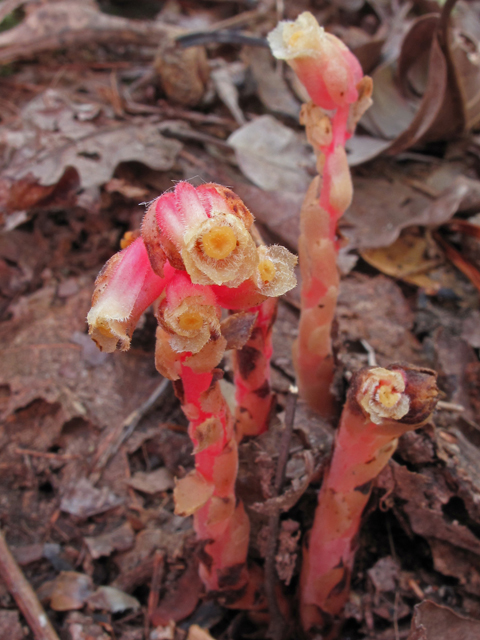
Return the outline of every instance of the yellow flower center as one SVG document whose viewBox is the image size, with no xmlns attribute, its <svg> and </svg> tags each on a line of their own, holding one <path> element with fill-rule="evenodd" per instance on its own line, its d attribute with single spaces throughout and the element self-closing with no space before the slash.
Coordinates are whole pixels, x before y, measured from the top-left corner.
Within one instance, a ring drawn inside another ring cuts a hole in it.
<svg viewBox="0 0 480 640">
<path fill-rule="evenodd" d="M 259 262 L 258 267 L 261 279 L 265 282 L 271 282 L 274 278 L 276 274 L 276 269 L 274 263 L 268 259 L 264 259 Z"/>
<path fill-rule="evenodd" d="M 384 406 L 388 408 L 392 408 L 400 400 L 401 394 L 394 390 L 393 386 L 386 384 L 384 384 L 379 387 L 377 394 L 377 398 L 380 403 Z"/>
<path fill-rule="evenodd" d="M 288 38 L 288 45 L 293 48 L 297 45 L 298 41 L 304 36 L 303 32 L 301 30 L 297 30 L 290 34 Z"/>
<path fill-rule="evenodd" d="M 129 246 L 137 239 L 138 235 L 136 232 L 128 231 L 127 230 L 124 235 L 120 241 L 120 247 L 122 250 L 128 247 Z"/>
<path fill-rule="evenodd" d="M 178 324 L 181 329 L 185 331 L 199 331 L 202 326 L 204 321 L 203 316 L 199 313 L 195 311 L 185 311 L 178 319 Z"/>
<path fill-rule="evenodd" d="M 237 239 L 233 229 L 227 226 L 223 226 L 214 228 L 204 234 L 202 238 L 202 244 L 204 253 L 211 258 L 219 260 L 229 257 L 237 246 Z"/>
<path fill-rule="evenodd" d="M 105 320 L 98 320 L 96 324 L 96 328 L 99 333 L 104 336 L 108 338 L 111 338 L 116 337 L 115 336 L 112 331 L 108 324 Z"/>
</svg>

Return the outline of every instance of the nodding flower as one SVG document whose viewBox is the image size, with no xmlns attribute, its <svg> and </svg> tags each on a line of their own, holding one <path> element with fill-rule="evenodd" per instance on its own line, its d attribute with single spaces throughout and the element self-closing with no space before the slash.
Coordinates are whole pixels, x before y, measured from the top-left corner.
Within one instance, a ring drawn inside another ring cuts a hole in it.
<svg viewBox="0 0 480 640">
<path fill-rule="evenodd" d="M 258 258 L 255 243 L 249 231 L 253 221 L 253 217 L 241 200 L 230 189 L 209 183 L 196 188 L 186 182 L 179 182 L 174 191 L 166 193 L 153 202 L 146 214 L 142 227 L 142 234 L 154 269 L 161 275 L 162 265 L 158 264 L 158 256 L 163 254 L 174 268 L 187 271 L 193 283 L 201 285 L 225 285 L 229 287 L 236 287 L 252 276 L 258 262 Z"/>
<path fill-rule="evenodd" d="M 267 37 L 274 56 L 278 59 L 286 60 L 293 69 L 308 92 L 313 102 L 324 109 L 329 110 L 355 103 L 359 96 L 356 86 L 363 76 L 361 67 L 357 59 L 337 37 L 324 31 L 310 12 L 302 12 L 294 22 L 282 21 Z"/>
<path fill-rule="evenodd" d="M 296 284 L 296 278 L 294 272 L 294 268 L 297 263 L 297 257 L 292 254 L 284 247 L 278 245 L 268 246 L 260 246 L 257 250 L 259 260 L 255 270 L 254 279 L 257 288 L 261 294 L 270 297 L 277 297 L 292 289 Z"/>
<path fill-rule="evenodd" d="M 175 271 L 168 266 L 166 272 L 174 271 L 166 287 L 165 295 L 157 310 L 157 317 L 160 326 L 157 332 L 157 341 L 156 360 L 162 374 L 172 379 L 178 379 L 180 368 L 174 363 L 181 362 L 197 372 L 209 371 L 219 364 L 223 356 L 227 342 L 221 334 L 220 320 L 221 310 L 211 289 L 206 286 L 193 284 L 185 271 Z"/>
<path fill-rule="evenodd" d="M 405 416 L 409 411 L 410 407 L 410 401 L 408 396 L 405 392 L 406 388 L 405 374 L 400 370 L 389 370 L 378 367 L 369 369 L 369 375 L 364 377 L 363 383 L 357 393 L 357 401 L 371 421 L 375 424 L 381 424 L 384 419 L 399 420 Z"/>
<path fill-rule="evenodd" d="M 161 295 L 166 283 L 166 278 L 161 278 L 153 272 L 143 240 L 139 237 L 109 260 L 96 279 L 91 308 L 88 314 L 89 334 L 101 350 L 110 353 L 118 349 L 125 351 L 129 349 L 131 336 L 142 313 Z"/>
</svg>

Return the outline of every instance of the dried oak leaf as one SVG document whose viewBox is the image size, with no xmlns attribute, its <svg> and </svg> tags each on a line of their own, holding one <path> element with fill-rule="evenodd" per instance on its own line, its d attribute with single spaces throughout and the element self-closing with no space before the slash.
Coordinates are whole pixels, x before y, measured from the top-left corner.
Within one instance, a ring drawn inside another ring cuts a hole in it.
<svg viewBox="0 0 480 640">
<path fill-rule="evenodd" d="M 477 14 L 467 3 L 457 2 L 453 15 L 449 15 L 455 3 L 446 3 L 441 11 L 421 16 L 413 21 L 402 43 L 398 61 L 392 56 L 371 74 L 374 82 L 373 106 L 363 118 L 362 125 L 371 133 L 381 152 L 381 140 L 390 140 L 391 144 L 383 147 L 389 154 L 396 154 L 419 143 L 452 138 L 476 125 L 480 117 L 480 65 L 477 53 L 480 39 L 480 25 Z"/>
<path fill-rule="evenodd" d="M 83 349 L 75 341 L 76 332 L 85 333 L 85 318 L 90 305 L 92 283 L 90 278 L 79 278 L 79 293 L 59 301 L 54 287 L 46 287 L 31 295 L 23 297 L 11 307 L 12 318 L 0 324 L 0 384 L 6 393 L 0 405 L 0 417 L 4 419 L 38 399 L 42 399 L 52 405 L 59 403 L 64 415 L 64 422 L 78 417 L 88 420 L 99 426 L 113 427 L 123 420 L 146 399 L 158 384 L 158 377 L 153 368 L 150 354 L 128 352 L 120 358 L 111 355 L 97 366 L 92 366 L 83 354 Z"/>
<path fill-rule="evenodd" d="M 53 588 L 50 598 L 50 607 L 56 611 L 66 611 L 79 609 L 83 608 L 85 603 L 93 592 L 93 583 L 91 578 L 84 574 L 72 571 L 62 571 L 53 582 Z"/>
<path fill-rule="evenodd" d="M 459 615 L 447 607 L 442 606 L 430 601 L 425 601 L 415 606 L 410 634 L 407 640 L 477 640 L 480 636 L 480 622 Z"/>
<path fill-rule="evenodd" d="M 269 51 L 256 48 L 245 47 L 244 56 L 248 60 L 250 69 L 257 86 L 256 89 L 258 96 L 263 105 L 270 111 L 284 115 L 288 115 L 297 121 L 300 113 L 300 104 L 293 96 L 285 80 L 277 71 L 274 66 L 272 57 Z"/>
<path fill-rule="evenodd" d="M 349 240 L 349 248 L 369 249 L 389 246 L 397 239 L 404 228 L 414 225 L 434 228 L 447 222 L 458 212 L 478 207 L 480 203 L 480 182 L 463 176 L 452 177 L 447 187 L 434 200 L 419 192 L 400 172 L 392 178 L 376 177 L 354 177 L 355 196 L 352 205 L 343 218 L 341 224 L 341 231 Z M 445 164 L 443 175 L 443 181 L 449 168 Z M 431 172 L 431 179 L 435 181 L 435 172 Z"/>
<path fill-rule="evenodd" d="M 115 124 L 99 128 L 92 123 L 78 120 L 76 106 L 60 91 L 50 89 L 35 98 L 25 107 L 19 120 L 22 128 L 15 132 L 5 128 L 0 131 L 0 140 L 8 151 L 9 161 L 1 175 L 2 180 L 14 184 L 18 181 L 28 180 L 31 185 L 37 183 L 42 186 L 57 185 L 67 168 L 74 168 L 78 174 L 80 186 L 85 189 L 101 186 L 109 181 L 120 162 L 137 161 L 157 170 L 171 169 L 182 146 L 180 142 L 165 138 L 160 134 L 158 126 L 150 122 Z"/>
<path fill-rule="evenodd" d="M 174 480 L 172 474 L 164 466 L 152 472 L 136 472 L 133 477 L 127 480 L 127 484 L 135 489 L 135 490 L 152 495 L 166 491 L 174 488 Z"/>
<path fill-rule="evenodd" d="M 267 191 L 281 190 L 304 194 L 312 178 L 308 175 L 307 166 L 314 166 L 313 151 L 300 137 L 296 132 L 282 124 L 272 116 L 264 115 L 238 129 L 228 138 L 228 142 L 235 150 L 237 160 L 242 171 L 254 184 Z"/>
<path fill-rule="evenodd" d="M 157 608 L 152 615 L 151 621 L 154 626 L 166 625 L 172 620 L 175 622 L 181 621 L 190 615 L 196 608 L 203 587 L 199 577 L 197 563 L 191 562 L 186 569 L 175 585 L 171 586 L 165 596 L 160 602 Z"/>
<path fill-rule="evenodd" d="M 136 610 L 140 608 L 140 604 L 137 599 L 116 588 L 108 586 L 102 586 L 97 588 L 95 592 L 89 596 L 87 602 L 89 606 L 94 609 L 107 611 L 111 613 L 119 613 L 129 609 Z"/>
<path fill-rule="evenodd" d="M 114 551 L 125 551 L 133 546 L 135 539 L 134 531 L 129 522 L 125 523 L 109 532 L 104 533 L 97 536 L 85 537 L 84 540 L 93 559 L 97 559 L 103 556 L 108 556 Z"/>
<path fill-rule="evenodd" d="M 81 478 L 73 487 L 69 488 L 61 500 L 60 507 L 62 511 L 83 519 L 99 514 L 114 508 L 122 504 L 124 500 L 113 493 L 106 486 L 99 489 L 93 486 L 87 478 Z"/>
</svg>

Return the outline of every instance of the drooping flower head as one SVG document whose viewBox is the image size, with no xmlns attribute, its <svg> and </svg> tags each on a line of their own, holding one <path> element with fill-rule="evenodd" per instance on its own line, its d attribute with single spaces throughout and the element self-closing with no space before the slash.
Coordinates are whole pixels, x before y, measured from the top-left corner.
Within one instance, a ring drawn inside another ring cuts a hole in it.
<svg viewBox="0 0 480 640">
<path fill-rule="evenodd" d="M 283 21 L 267 36 L 273 55 L 278 59 L 286 60 L 293 69 L 306 89 L 314 103 L 324 109 L 329 110 L 355 103 L 358 98 L 357 86 L 363 74 L 358 60 L 337 37 L 324 31 L 310 12 L 304 12 L 297 17 L 295 22 Z"/>
<path fill-rule="evenodd" d="M 182 362 L 198 373 L 210 371 L 219 364 L 223 356 L 227 343 L 226 339 L 222 336 L 220 322 L 221 310 L 211 289 L 207 286 L 193 284 L 185 271 L 175 271 L 169 266 L 165 270 L 174 272 L 166 286 L 165 295 L 157 310 L 157 317 L 160 326 L 157 332 L 156 363 L 159 370 L 163 375 L 171 379 L 178 379 L 180 370 L 178 363 Z"/>
<path fill-rule="evenodd" d="M 141 315 L 163 291 L 167 280 L 158 276 L 152 270 L 143 240 L 139 237 L 126 248 L 114 255 L 106 264 L 96 279 L 91 308 L 88 314 L 89 334 L 101 350 L 110 353 L 118 349 L 125 351 L 129 349 L 131 336 Z"/>
<path fill-rule="evenodd" d="M 174 191 L 165 193 L 152 204 L 144 218 L 141 237 L 131 232 L 123 244 L 126 248 L 112 257 L 98 277 L 88 318 L 90 334 L 102 350 L 110 352 L 129 349 L 131 335 L 143 311 L 165 292 L 156 312 L 160 326 L 157 332 L 157 366 L 164 375 L 173 379 L 178 378 L 180 361 L 199 371 L 212 370 L 220 361 L 227 344 L 220 327 L 221 309 L 244 310 L 262 303 L 267 297 L 280 296 L 296 284 L 294 269 L 297 258 L 281 246 L 257 247 L 250 231 L 254 218 L 237 195 L 221 185 L 206 184 L 196 188 L 186 182 L 177 183 Z"/>
<path fill-rule="evenodd" d="M 253 222 L 253 217 L 241 200 L 230 189 L 209 183 L 196 188 L 186 182 L 179 182 L 173 192 L 165 193 L 152 204 L 146 214 L 142 229 L 143 237 L 155 270 L 155 257 L 162 252 L 174 268 L 186 270 L 194 284 L 209 285 L 215 284 L 236 287 L 251 276 L 258 262 L 256 247 L 249 230 Z"/>
</svg>

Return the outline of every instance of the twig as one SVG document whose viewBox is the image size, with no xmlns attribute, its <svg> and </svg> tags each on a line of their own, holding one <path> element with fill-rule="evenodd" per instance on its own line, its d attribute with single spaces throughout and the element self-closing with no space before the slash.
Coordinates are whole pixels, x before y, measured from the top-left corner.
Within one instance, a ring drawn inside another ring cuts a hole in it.
<svg viewBox="0 0 480 640">
<path fill-rule="evenodd" d="M 376 356 L 374 348 L 364 339 L 361 339 L 360 341 L 363 347 L 367 353 L 368 355 L 368 366 L 377 366 Z"/>
<path fill-rule="evenodd" d="M 36 640 L 59 640 L 59 639 L 35 593 L 13 557 L 8 547 L 3 534 L 0 531 L 0 576 L 5 583 L 7 587 L 25 618 Z"/>
<path fill-rule="evenodd" d="M 148 602 L 147 617 L 149 622 L 152 618 L 153 614 L 157 608 L 159 599 L 159 592 L 163 577 L 165 565 L 164 558 L 165 560 L 165 555 L 161 550 L 157 550 L 154 557 L 153 566 L 153 571 L 150 590 L 148 598 Z"/>
<path fill-rule="evenodd" d="M 267 637 L 273 640 L 281 640 L 286 631 L 286 624 L 279 607 L 275 591 L 277 580 L 275 561 L 277 542 L 280 525 L 280 510 L 269 518 L 268 529 L 268 546 L 265 558 L 265 588 L 270 616 L 270 623 L 267 633 Z M 287 401 L 285 415 L 285 430 L 282 438 L 276 471 L 274 487 L 271 497 L 278 497 L 282 491 L 285 480 L 286 467 L 288 460 L 291 439 L 294 423 L 294 419 L 298 393 L 296 387 L 291 387 Z"/>
<path fill-rule="evenodd" d="M 42 452 L 30 449 L 18 448 L 13 451 L 18 455 L 28 455 L 34 457 L 43 458 L 61 461 L 67 461 L 81 458 L 81 456 L 76 454 L 62 454 L 50 452 Z"/>
<path fill-rule="evenodd" d="M 213 44 L 230 44 L 254 46 L 268 48 L 268 44 L 266 38 L 253 36 L 236 32 L 232 30 L 224 30 L 222 31 L 207 31 L 191 33 L 177 37 L 176 40 L 182 47 L 186 48 L 194 46 Z"/>
<path fill-rule="evenodd" d="M 476 287 L 479 292 L 480 290 L 480 272 L 472 263 L 465 259 L 459 251 L 458 251 L 446 241 L 442 237 L 438 232 L 434 232 L 433 237 L 443 250 L 448 260 L 452 262 L 456 268 L 462 272 L 471 282 Z"/>
<path fill-rule="evenodd" d="M 437 410 L 440 410 L 456 412 L 463 412 L 465 411 L 465 407 L 459 404 L 449 402 L 445 401 L 438 401 L 437 404 Z"/>
<path fill-rule="evenodd" d="M 394 608 L 393 623 L 395 636 L 395 640 L 400 640 L 398 622 L 398 607 L 400 594 L 399 593 L 397 589 L 395 593 Z"/>
<path fill-rule="evenodd" d="M 99 479 L 102 471 L 109 461 L 118 451 L 123 442 L 129 438 L 136 428 L 143 417 L 152 409 L 168 387 L 170 380 L 164 379 L 143 404 L 132 412 L 119 426 L 99 449 L 91 469 L 90 480 L 94 485 Z"/>
</svg>

